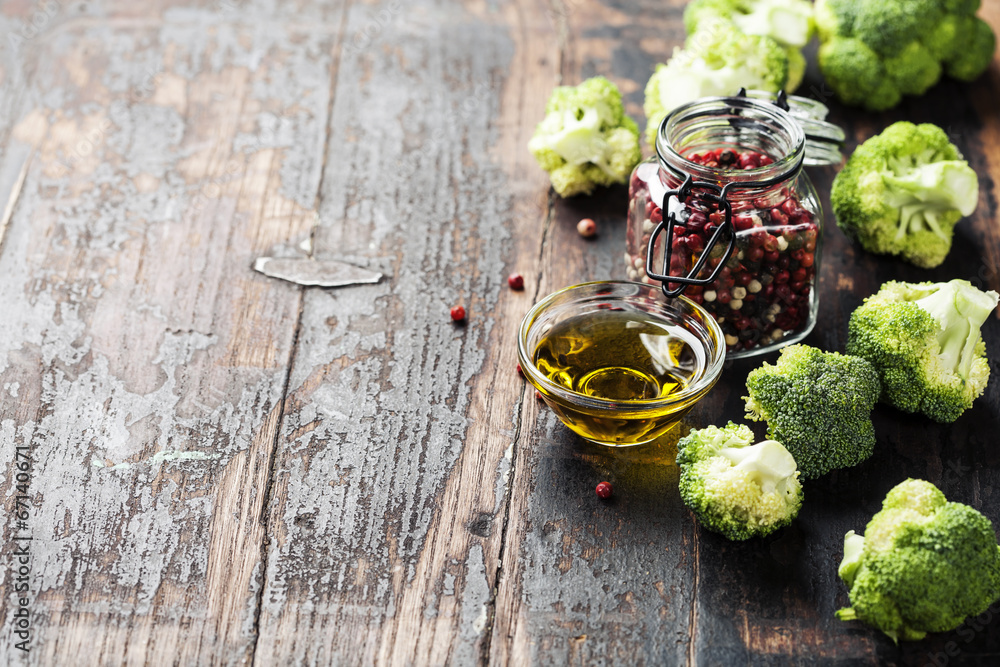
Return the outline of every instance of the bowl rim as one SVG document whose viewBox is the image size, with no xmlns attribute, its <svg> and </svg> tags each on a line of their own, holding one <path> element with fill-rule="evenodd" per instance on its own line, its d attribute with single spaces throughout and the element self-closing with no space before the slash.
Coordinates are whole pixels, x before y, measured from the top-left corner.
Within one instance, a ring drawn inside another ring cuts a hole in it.
<svg viewBox="0 0 1000 667">
<path fill-rule="evenodd" d="M 623 280 L 603 280 L 586 282 L 568 286 L 551 293 L 533 305 L 525 315 L 518 328 L 517 351 L 523 374 L 537 388 L 570 404 L 619 413 L 626 412 L 644 412 L 673 404 L 685 403 L 711 389 L 718 380 L 726 358 L 726 347 L 724 335 L 720 325 L 710 313 L 698 304 L 683 295 L 658 303 L 668 303 L 672 301 L 682 301 L 690 308 L 701 315 L 706 329 L 713 332 L 716 342 L 714 358 L 708 348 L 709 355 L 704 374 L 681 391 L 662 398 L 613 400 L 590 396 L 573 391 L 550 380 L 539 371 L 533 362 L 533 353 L 526 349 L 528 333 L 538 316 L 556 300 L 567 293 L 598 285 L 624 286 L 635 287 L 660 293 L 659 287 L 640 282 Z M 612 300 L 621 297 L 611 296 Z"/>
</svg>

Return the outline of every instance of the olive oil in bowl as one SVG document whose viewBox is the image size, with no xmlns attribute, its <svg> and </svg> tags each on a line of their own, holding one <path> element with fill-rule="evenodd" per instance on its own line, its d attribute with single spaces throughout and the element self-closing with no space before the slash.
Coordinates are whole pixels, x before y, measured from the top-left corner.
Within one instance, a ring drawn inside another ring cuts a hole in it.
<svg viewBox="0 0 1000 667">
<path fill-rule="evenodd" d="M 589 396 L 616 401 L 661 399 L 683 389 L 703 371 L 705 359 L 697 350 L 698 344 L 694 336 L 679 326 L 667 324 L 641 311 L 603 309 L 566 319 L 553 326 L 539 341 L 534 354 L 534 364 L 548 379 L 573 391 Z"/>
<path fill-rule="evenodd" d="M 528 378 L 563 422 L 582 437 L 600 444 L 626 446 L 648 442 L 669 431 L 715 383 L 724 357 L 722 335 L 716 322 L 694 303 L 682 298 L 667 302 L 657 289 L 634 282 L 582 284 L 547 297 L 530 312 L 522 325 L 519 353 Z"/>
</svg>

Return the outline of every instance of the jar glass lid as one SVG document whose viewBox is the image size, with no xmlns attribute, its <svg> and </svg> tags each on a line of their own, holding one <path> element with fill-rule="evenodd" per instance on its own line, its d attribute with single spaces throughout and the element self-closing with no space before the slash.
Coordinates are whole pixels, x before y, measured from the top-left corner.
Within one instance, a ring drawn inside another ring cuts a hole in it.
<svg viewBox="0 0 1000 667">
<path fill-rule="evenodd" d="M 829 110 L 823 103 L 807 98 L 793 95 L 787 96 L 783 91 L 776 94 L 758 90 L 741 90 L 737 95 L 765 101 L 771 101 L 789 113 L 802 128 L 806 136 L 804 164 L 808 166 L 819 166 L 840 163 L 843 158 L 841 149 L 847 137 L 841 127 L 825 120 Z"/>
</svg>

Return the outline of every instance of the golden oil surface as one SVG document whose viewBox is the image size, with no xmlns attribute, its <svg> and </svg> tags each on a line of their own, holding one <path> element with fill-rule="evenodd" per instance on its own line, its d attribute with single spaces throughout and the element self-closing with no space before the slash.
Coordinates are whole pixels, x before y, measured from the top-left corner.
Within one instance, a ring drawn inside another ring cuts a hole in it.
<svg viewBox="0 0 1000 667">
<path fill-rule="evenodd" d="M 617 402 L 625 402 L 662 399 L 679 392 L 704 374 L 705 357 L 696 338 L 682 327 L 669 325 L 639 311 L 602 309 L 566 319 L 556 324 L 541 338 L 534 351 L 534 365 L 550 380 L 576 393 Z M 605 444 L 632 445 L 650 441 L 665 432 L 690 409 L 691 404 L 673 405 L 646 410 L 637 415 L 619 414 L 568 404 L 550 395 L 548 402 L 568 426 L 585 438 Z"/>
<path fill-rule="evenodd" d="M 637 311 L 605 309 L 569 318 L 558 323 L 539 341 L 534 356 L 535 366 L 552 381 L 578 393 L 616 401 L 644 400 L 664 398 L 683 389 L 700 376 L 703 366 L 693 346 L 696 342 L 692 335 L 680 327 L 668 325 Z"/>
</svg>

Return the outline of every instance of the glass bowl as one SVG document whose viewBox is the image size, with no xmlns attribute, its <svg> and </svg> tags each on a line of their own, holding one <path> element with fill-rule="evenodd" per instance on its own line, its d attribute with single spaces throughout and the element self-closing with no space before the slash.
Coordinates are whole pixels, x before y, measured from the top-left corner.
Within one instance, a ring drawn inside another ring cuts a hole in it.
<svg viewBox="0 0 1000 667">
<path fill-rule="evenodd" d="M 622 281 L 602 281 L 570 286 L 541 300 L 525 316 L 519 328 L 518 357 L 525 377 L 540 393 L 544 401 L 570 429 L 591 442 L 620 447 L 648 443 L 670 430 L 717 382 L 725 357 L 725 338 L 719 324 L 703 308 L 687 298 L 665 299 L 658 286 Z"/>
</svg>

